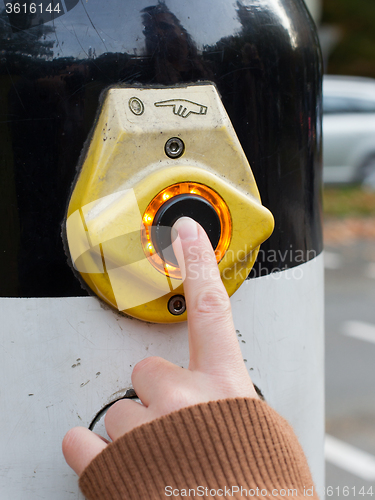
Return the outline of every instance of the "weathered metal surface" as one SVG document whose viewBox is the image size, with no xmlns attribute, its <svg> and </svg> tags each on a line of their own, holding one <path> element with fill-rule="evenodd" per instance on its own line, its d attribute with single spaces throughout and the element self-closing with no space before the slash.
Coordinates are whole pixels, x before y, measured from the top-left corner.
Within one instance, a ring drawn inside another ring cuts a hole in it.
<svg viewBox="0 0 375 500">
<path fill-rule="evenodd" d="M 153 325 L 121 316 L 110 309 L 103 309 L 98 300 L 90 297 L 75 298 L 25 299 L 0 299 L 0 313 L 2 320 L 0 343 L 1 358 L 0 371 L 1 388 L 0 407 L 2 430 L 0 437 L 0 497 L 5 499 L 24 500 L 27 491 L 28 500 L 46 499 L 63 500 L 80 498 L 76 478 L 65 463 L 61 451 L 61 441 L 66 431 L 76 425 L 88 426 L 101 408 L 122 396 L 131 385 L 131 372 L 137 362 L 150 355 L 162 356 L 181 366 L 188 366 L 187 325 Z M 292 423 L 308 457 L 317 486 L 322 492 L 323 480 L 323 433 L 324 429 L 323 410 L 324 391 L 323 380 L 323 264 L 321 256 L 307 263 L 289 270 L 245 282 L 231 299 L 239 341 L 251 375 L 269 403 Z"/>
</svg>

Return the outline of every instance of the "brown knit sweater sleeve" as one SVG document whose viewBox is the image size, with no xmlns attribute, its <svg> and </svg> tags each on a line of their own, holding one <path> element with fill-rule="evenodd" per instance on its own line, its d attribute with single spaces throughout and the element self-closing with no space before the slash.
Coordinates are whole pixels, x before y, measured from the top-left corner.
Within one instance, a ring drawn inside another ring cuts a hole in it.
<svg viewBox="0 0 375 500">
<path fill-rule="evenodd" d="M 80 488 L 88 500 L 119 500 L 185 498 L 244 498 L 248 497 L 259 498 L 317 498 L 305 456 L 290 425 L 263 401 L 244 398 L 238 398 L 211 402 L 185 408 L 134 429 L 111 444 L 89 464 L 80 478 Z"/>
</svg>

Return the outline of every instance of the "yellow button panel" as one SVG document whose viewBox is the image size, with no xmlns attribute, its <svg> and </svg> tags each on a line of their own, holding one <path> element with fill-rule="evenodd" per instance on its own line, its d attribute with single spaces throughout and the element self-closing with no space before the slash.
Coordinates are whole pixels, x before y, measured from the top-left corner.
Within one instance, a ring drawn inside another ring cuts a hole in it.
<svg viewBox="0 0 375 500">
<path fill-rule="evenodd" d="M 252 172 L 215 87 L 209 84 L 168 88 L 113 88 L 107 91 L 70 199 L 65 226 L 67 243 L 73 267 L 91 290 L 107 303 L 126 314 L 146 321 L 165 323 L 186 320 L 186 312 L 174 314 L 170 303 L 182 304 L 183 298 L 183 286 L 177 264 L 157 251 L 153 230 L 164 203 L 172 203 L 180 197 L 184 201 L 179 206 L 183 213 L 184 207 L 200 203 L 217 227 L 216 253 L 222 278 L 229 295 L 233 294 L 250 272 L 261 244 L 272 232 L 274 223 L 271 213 L 262 205 Z"/>
</svg>

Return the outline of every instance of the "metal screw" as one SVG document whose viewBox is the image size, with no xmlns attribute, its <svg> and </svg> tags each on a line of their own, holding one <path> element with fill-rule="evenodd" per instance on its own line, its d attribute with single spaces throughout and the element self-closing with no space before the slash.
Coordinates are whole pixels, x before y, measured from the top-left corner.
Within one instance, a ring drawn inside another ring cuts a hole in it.
<svg viewBox="0 0 375 500">
<path fill-rule="evenodd" d="M 185 148 L 184 144 L 182 140 L 176 137 L 173 137 L 168 140 L 165 145 L 165 153 L 171 158 L 176 158 L 180 157 L 183 153 Z"/>
<path fill-rule="evenodd" d="M 168 305 L 168 309 L 171 314 L 176 315 L 180 315 L 184 313 L 186 309 L 186 302 L 184 296 L 180 295 L 175 295 L 169 300 Z"/>
</svg>

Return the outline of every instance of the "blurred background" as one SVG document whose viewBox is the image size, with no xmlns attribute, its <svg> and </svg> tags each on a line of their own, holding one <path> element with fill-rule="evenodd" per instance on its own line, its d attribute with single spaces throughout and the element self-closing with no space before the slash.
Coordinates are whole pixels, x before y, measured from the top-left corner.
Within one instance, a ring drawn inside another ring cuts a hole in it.
<svg viewBox="0 0 375 500">
<path fill-rule="evenodd" d="M 375 493 L 375 0 L 305 0 L 317 25 L 322 49 L 325 73 L 323 88 L 324 237 L 325 241 L 326 296 L 326 497 L 355 499 L 360 498 L 370 499 Z"/>
</svg>

